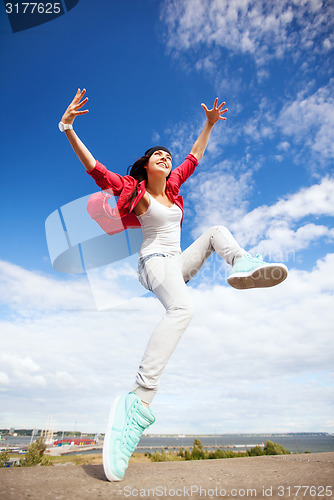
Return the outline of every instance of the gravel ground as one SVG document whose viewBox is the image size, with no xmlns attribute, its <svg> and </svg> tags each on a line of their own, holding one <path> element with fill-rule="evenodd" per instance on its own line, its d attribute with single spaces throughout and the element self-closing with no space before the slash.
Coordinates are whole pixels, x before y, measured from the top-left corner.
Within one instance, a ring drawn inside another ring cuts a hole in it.
<svg viewBox="0 0 334 500">
<path fill-rule="evenodd" d="M 77 466 L 69 464 L 46 467 L 0 469 L 0 500 L 36 499 L 41 500 L 47 499 L 60 500 L 85 499 L 144 498 L 152 499 L 161 498 L 190 498 L 194 499 L 209 498 L 234 498 L 309 499 L 334 499 L 334 452 L 330 453 L 298 454 L 278 456 L 267 456 L 198 461 L 150 463 L 131 463 L 122 482 L 109 483 L 105 477 L 102 465 L 89 465 Z"/>
</svg>

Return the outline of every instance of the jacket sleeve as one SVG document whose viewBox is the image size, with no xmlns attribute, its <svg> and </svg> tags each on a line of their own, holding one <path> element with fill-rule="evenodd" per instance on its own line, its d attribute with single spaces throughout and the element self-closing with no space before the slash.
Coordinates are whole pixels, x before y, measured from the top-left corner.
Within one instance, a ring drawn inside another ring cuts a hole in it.
<svg viewBox="0 0 334 500">
<path fill-rule="evenodd" d="M 123 189 L 124 185 L 124 181 L 122 176 L 116 173 L 109 171 L 104 165 L 97 161 L 96 162 L 95 167 L 91 171 L 87 172 L 95 181 L 100 188 L 104 190 L 111 188 L 114 195 L 119 196 Z"/>
<path fill-rule="evenodd" d="M 122 231 L 126 228 L 124 225 L 117 208 L 111 209 L 111 208 L 107 200 L 111 198 L 111 195 L 101 190 L 100 192 L 92 194 L 89 199 L 87 205 L 87 210 L 91 218 L 96 221 L 105 233 L 112 235 Z"/>
<path fill-rule="evenodd" d="M 177 185 L 178 188 L 192 175 L 195 169 L 198 164 L 198 160 L 192 154 L 188 154 L 184 162 L 172 171 L 170 176 L 169 181 Z"/>
</svg>

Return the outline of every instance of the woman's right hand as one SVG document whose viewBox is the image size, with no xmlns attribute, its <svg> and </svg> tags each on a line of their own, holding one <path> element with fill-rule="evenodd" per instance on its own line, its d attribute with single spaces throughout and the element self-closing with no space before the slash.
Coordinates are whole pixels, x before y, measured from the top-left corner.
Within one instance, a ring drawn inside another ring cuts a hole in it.
<svg viewBox="0 0 334 500">
<path fill-rule="evenodd" d="M 66 110 L 62 117 L 61 122 L 65 124 L 70 124 L 72 125 L 77 115 L 81 115 L 85 114 L 89 112 L 89 110 L 80 110 L 80 108 L 86 104 L 88 100 L 88 97 L 87 97 L 81 101 L 81 100 L 86 92 L 86 89 L 83 89 L 81 92 L 79 88 L 74 98 Z"/>
</svg>

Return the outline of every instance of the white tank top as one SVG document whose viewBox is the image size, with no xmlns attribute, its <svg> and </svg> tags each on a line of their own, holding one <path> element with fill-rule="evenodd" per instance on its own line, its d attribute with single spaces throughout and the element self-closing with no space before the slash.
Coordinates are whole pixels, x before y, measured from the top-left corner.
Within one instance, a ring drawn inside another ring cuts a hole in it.
<svg viewBox="0 0 334 500">
<path fill-rule="evenodd" d="M 147 210 L 144 214 L 136 216 L 141 224 L 144 239 L 140 251 L 139 258 L 144 257 L 153 253 L 163 253 L 169 255 L 173 255 L 176 253 L 181 253 L 180 240 L 180 225 L 182 217 L 182 211 L 175 203 L 170 207 L 164 206 L 148 193 L 150 199 L 150 203 Z"/>
</svg>

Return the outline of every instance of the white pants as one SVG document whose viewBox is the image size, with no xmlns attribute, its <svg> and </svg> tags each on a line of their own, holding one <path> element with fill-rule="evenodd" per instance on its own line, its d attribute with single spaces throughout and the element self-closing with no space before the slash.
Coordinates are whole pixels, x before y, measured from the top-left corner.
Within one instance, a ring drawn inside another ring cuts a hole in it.
<svg viewBox="0 0 334 500">
<path fill-rule="evenodd" d="M 162 319 L 153 332 L 150 339 L 139 367 L 136 378 L 136 383 L 131 391 L 135 393 L 145 402 L 151 403 L 157 391 L 160 377 L 181 336 L 188 325 L 194 313 L 186 283 L 195 276 L 209 256 L 215 251 L 229 264 L 233 265 L 234 259 L 241 257 L 245 252 L 238 244 L 228 229 L 223 226 L 213 226 L 203 234 L 183 252 L 170 256 L 155 255 L 146 259 L 142 267 L 139 262 L 138 275 L 139 280 L 144 287 L 153 292 L 165 308 L 166 312 Z"/>
</svg>

